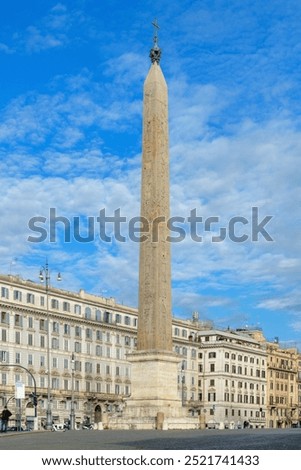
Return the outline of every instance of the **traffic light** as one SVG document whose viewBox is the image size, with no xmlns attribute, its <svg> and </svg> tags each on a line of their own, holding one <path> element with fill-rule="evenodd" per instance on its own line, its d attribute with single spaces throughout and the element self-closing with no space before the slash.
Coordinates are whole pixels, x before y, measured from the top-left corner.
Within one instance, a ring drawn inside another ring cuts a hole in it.
<svg viewBox="0 0 301 470">
<path fill-rule="evenodd" d="M 37 396 L 33 393 L 30 394 L 30 395 L 32 402 L 32 403 L 34 406 L 35 408 L 37 405 Z"/>
</svg>

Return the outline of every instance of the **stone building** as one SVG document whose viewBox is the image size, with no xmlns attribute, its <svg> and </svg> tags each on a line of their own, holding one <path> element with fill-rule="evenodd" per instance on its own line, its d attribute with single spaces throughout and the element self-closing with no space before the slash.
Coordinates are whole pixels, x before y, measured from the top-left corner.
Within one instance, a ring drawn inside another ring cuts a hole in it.
<svg viewBox="0 0 301 470">
<path fill-rule="evenodd" d="M 131 394 L 131 365 L 127 359 L 127 355 L 135 350 L 137 335 L 137 310 L 114 302 L 113 298 L 108 299 L 89 294 L 82 290 L 78 294 L 52 287 L 46 293 L 44 285 L 12 276 L 0 276 L 0 405 L 4 406 L 8 400 L 10 408 L 16 413 L 15 384 L 19 382 L 25 384 L 26 397 L 22 402 L 23 421 L 33 422 L 34 411 L 30 395 L 34 390 L 34 378 L 36 383 L 38 423 L 45 423 L 48 403 L 48 377 L 50 381 L 52 418 L 56 422 L 70 419 L 72 395 L 72 380 L 74 392 L 75 422 L 79 424 L 86 418 L 92 422 L 106 421 L 106 417 L 122 413 L 126 400 Z M 185 374 L 189 385 L 187 394 L 195 393 L 195 385 L 197 381 L 197 365 L 190 358 L 196 356 L 195 348 L 189 342 L 189 329 L 185 322 L 175 319 L 175 324 L 185 333 L 179 342 L 175 337 L 174 349 L 180 350 L 185 362 Z M 178 395 L 182 400 L 181 366 L 179 366 Z M 49 338 L 50 374 L 47 367 L 48 340 Z"/>
<path fill-rule="evenodd" d="M 298 360 L 299 356 L 296 348 L 282 349 L 277 341 L 273 343 L 267 343 L 267 352 L 268 356 L 267 369 L 267 391 L 268 399 L 267 403 L 268 423 L 268 427 L 289 427 L 296 426 L 299 421 L 298 386 Z"/>
<path fill-rule="evenodd" d="M 25 387 L 25 398 L 21 400 L 22 422 L 27 421 L 33 427 L 34 410 L 31 395 L 34 390 L 34 378 L 36 383 L 37 401 L 37 427 L 45 423 L 48 397 L 47 343 L 48 334 L 47 322 L 49 319 L 50 383 L 52 419 L 61 422 L 70 418 L 72 399 L 72 378 L 74 391 L 75 419 L 78 426 L 85 418 L 94 423 L 106 423 L 109 417 L 121 416 L 131 394 L 131 365 L 126 356 L 135 351 L 137 335 L 137 309 L 118 304 L 114 300 L 89 294 L 82 290 L 76 293 L 50 287 L 47 294 L 43 285 L 15 276 L 0 275 L 0 407 L 7 403 L 13 414 L 12 425 L 17 417 L 19 402 L 15 401 L 16 383 L 23 383 Z M 182 404 L 191 416 L 200 415 L 200 427 L 271 427 L 300 425 L 301 395 L 301 357 L 295 349 L 282 349 L 279 344 L 266 342 L 261 331 L 239 330 L 220 330 L 202 321 L 194 314 L 191 319 L 183 320 L 172 317 L 173 350 L 179 357 L 177 394 Z"/>
<path fill-rule="evenodd" d="M 210 330 L 197 332 L 196 339 L 198 346 L 198 400 L 202 405 L 203 420 L 207 426 L 221 429 L 225 428 L 266 427 L 266 394 L 267 380 L 266 376 L 267 358 L 265 346 L 250 336 L 248 331 L 242 330 L 220 330 L 212 329 Z"/>
</svg>

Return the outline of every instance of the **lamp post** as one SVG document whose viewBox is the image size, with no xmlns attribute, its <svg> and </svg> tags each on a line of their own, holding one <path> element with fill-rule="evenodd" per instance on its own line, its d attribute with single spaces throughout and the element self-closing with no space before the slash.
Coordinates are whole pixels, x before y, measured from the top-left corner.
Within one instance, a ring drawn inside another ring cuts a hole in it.
<svg viewBox="0 0 301 470">
<path fill-rule="evenodd" d="M 73 430 L 75 429 L 75 417 L 74 398 L 74 380 L 75 362 L 75 358 L 74 353 L 72 353 L 71 360 L 72 379 L 71 382 L 71 404 L 70 423 L 70 429 Z"/>
<path fill-rule="evenodd" d="M 51 401 L 51 376 L 50 353 L 50 327 L 49 304 L 49 293 L 50 277 L 50 273 L 47 258 L 46 261 L 45 266 L 41 267 L 39 277 L 42 284 L 45 280 L 46 298 L 46 305 L 47 327 L 47 399 L 46 422 L 46 429 L 50 430 L 52 426 L 52 413 L 50 399 Z M 61 282 L 61 276 L 59 272 L 56 279 Z"/>
<path fill-rule="evenodd" d="M 185 393 L 184 389 L 185 381 L 185 363 L 186 362 L 182 361 L 181 370 L 181 376 L 182 392 L 182 406 L 186 405 L 185 404 Z"/>
</svg>

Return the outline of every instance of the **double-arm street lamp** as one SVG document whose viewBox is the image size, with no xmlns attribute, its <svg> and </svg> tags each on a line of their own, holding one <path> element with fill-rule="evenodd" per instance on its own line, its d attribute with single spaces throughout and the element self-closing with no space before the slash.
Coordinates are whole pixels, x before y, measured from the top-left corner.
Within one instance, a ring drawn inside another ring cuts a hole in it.
<svg viewBox="0 0 301 470">
<path fill-rule="evenodd" d="M 52 427 L 52 420 L 51 397 L 51 375 L 50 352 L 50 326 L 49 303 L 49 295 L 50 277 L 50 273 L 47 258 L 46 261 L 45 266 L 41 267 L 39 275 L 40 280 L 42 283 L 45 282 L 46 294 L 46 305 L 47 327 L 47 399 L 46 422 L 46 429 L 50 430 Z M 59 272 L 56 279 L 61 282 L 61 276 Z"/>
</svg>

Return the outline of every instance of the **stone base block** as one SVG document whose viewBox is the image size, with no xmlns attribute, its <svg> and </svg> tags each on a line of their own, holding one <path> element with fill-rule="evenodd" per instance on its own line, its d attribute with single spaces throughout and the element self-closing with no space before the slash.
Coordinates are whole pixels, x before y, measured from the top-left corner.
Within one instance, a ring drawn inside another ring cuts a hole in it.
<svg viewBox="0 0 301 470">
<path fill-rule="evenodd" d="M 187 410 L 182 406 L 182 402 L 178 394 L 178 380 L 179 364 L 181 360 L 177 355 L 167 351 L 137 351 L 126 356 L 132 365 L 131 370 L 132 395 L 127 401 L 122 417 L 110 419 L 108 423 L 108 429 L 156 429 L 160 430 L 175 429 L 199 429 L 199 417 L 187 417 Z"/>
<path fill-rule="evenodd" d="M 132 394 L 128 401 L 128 405 L 140 402 L 142 407 L 147 406 L 157 406 L 168 406 L 170 404 L 181 406 L 180 400 L 178 396 L 178 388 L 177 384 L 178 372 L 178 366 L 180 362 L 180 357 L 171 352 L 161 351 L 138 351 L 128 355 L 127 358 L 131 363 L 131 386 Z"/>
</svg>

